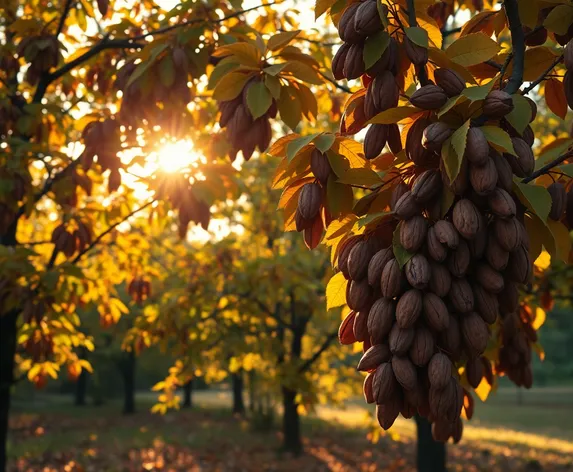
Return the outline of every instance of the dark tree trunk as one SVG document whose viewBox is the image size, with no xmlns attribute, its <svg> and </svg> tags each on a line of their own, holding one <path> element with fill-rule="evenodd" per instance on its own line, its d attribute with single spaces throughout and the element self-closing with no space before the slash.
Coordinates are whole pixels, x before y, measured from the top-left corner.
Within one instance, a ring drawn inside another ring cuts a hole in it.
<svg viewBox="0 0 573 472">
<path fill-rule="evenodd" d="M 248 373 L 248 394 L 249 406 L 249 410 L 252 414 L 255 410 L 255 371 L 251 369 Z"/>
<path fill-rule="evenodd" d="M 446 448 L 445 444 L 434 440 L 432 436 L 431 427 L 431 423 L 425 418 L 416 415 L 415 418 L 417 426 L 417 472 L 446 472 Z"/>
<path fill-rule="evenodd" d="M 0 314 L 0 472 L 5 472 L 7 469 L 7 443 L 9 423 L 9 414 L 11 399 L 11 390 L 14 379 L 13 377 L 17 335 L 17 326 L 18 310 L 14 310 L 5 314 Z"/>
<path fill-rule="evenodd" d="M 303 450 L 301 438 L 300 423 L 300 418 L 298 412 L 298 406 L 295 400 L 297 392 L 289 386 L 282 386 L 283 404 L 283 450 L 299 455 Z M 306 322 L 303 322 L 293 330 L 291 346 L 291 358 L 294 363 L 300 360 L 302 349 L 302 339 L 306 326 Z"/>
<path fill-rule="evenodd" d="M 283 405 L 283 450 L 299 455 L 303 451 L 300 431 L 300 420 L 297 407 L 295 400 L 297 392 L 286 387 L 282 387 Z"/>
<path fill-rule="evenodd" d="M 81 373 L 76 382 L 75 388 L 75 392 L 74 404 L 77 406 L 86 406 L 86 399 L 87 389 L 89 374 L 86 369 L 82 369 Z M 82 360 L 87 358 L 87 354 L 83 348 L 79 356 Z"/>
<path fill-rule="evenodd" d="M 243 396 L 243 378 L 242 371 L 238 371 L 231 375 L 232 381 L 233 405 L 233 413 L 243 415 L 245 412 L 245 408 Z"/>
<path fill-rule="evenodd" d="M 121 368 L 124 385 L 124 401 L 123 414 L 131 414 L 135 413 L 135 379 L 136 357 L 135 353 L 132 349 L 131 351 L 124 353 L 121 360 Z"/>
<path fill-rule="evenodd" d="M 193 386 L 193 381 L 191 378 L 184 386 L 184 395 L 183 408 L 192 408 L 193 404 L 192 400 Z"/>
</svg>

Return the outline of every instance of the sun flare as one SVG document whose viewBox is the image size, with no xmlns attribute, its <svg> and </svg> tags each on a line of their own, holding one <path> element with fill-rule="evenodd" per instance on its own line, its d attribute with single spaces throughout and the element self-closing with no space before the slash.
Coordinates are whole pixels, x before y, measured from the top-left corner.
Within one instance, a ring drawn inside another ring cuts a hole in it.
<svg viewBox="0 0 573 472">
<path fill-rule="evenodd" d="M 183 140 L 181 141 L 169 142 L 162 145 L 157 152 L 153 155 L 150 163 L 155 164 L 159 170 L 166 172 L 178 172 L 191 166 L 201 160 L 201 155 L 194 150 L 193 143 L 187 140 Z"/>
</svg>

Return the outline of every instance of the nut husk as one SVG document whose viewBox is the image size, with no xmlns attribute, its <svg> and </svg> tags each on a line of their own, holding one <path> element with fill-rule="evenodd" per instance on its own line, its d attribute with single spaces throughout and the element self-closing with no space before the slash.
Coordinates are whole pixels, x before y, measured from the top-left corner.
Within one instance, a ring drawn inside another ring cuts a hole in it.
<svg viewBox="0 0 573 472">
<path fill-rule="evenodd" d="M 415 390 L 418 384 L 416 367 L 413 364 L 408 357 L 403 357 L 393 356 L 391 363 L 394 375 L 399 384 L 406 390 Z"/>
<path fill-rule="evenodd" d="M 441 298 L 445 297 L 448 293 L 450 289 L 451 283 L 451 275 L 448 269 L 443 265 L 433 261 L 430 261 L 430 267 L 431 273 L 429 286 L 431 291 L 439 297 Z"/>
<path fill-rule="evenodd" d="M 341 242 L 338 255 L 338 260 L 337 264 L 339 269 L 348 280 L 350 277 L 348 271 L 348 260 L 349 254 L 352 249 L 356 244 L 363 239 L 359 236 L 352 236 Z"/>
<path fill-rule="evenodd" d="M 442 299 L 433 293 L 428 292 L 423 295 L 423 307 L 425 320 L 432 330 L 439 332 L 446 330 L 448 327 L 450 317 L 446 306 Z"/>
<path fill-rule="evenodd" d="M 501 273 L 492 268 L 488 263 L 482 263 L 477 266 L 475 273 L 476 279 L 481 286 L 486 290 L 492 293 L 498 293 L 502 291 L 504 286 L 504 279 Z"/>
<path fill-rule="evenodd" d="M 556 221 L 559 221 L 563 215 L 565 211 L 567 198 L 567 193 L 564 185 L 560 182 L 553 182 L 547 189 L 551 197 L 552 202 L 551 207 L 548 217 Z"/>
<path fill-rule="evenodd" d="M 427 365 L 434 353 L 435 347 L 435 343 L 433 334 L 428 329 L 422 325 L 419 325 L 415 330 L 409 351 L 409 356 L 414 364 L 420 367 Z"/>
<path fill-rule="evenodd" d="M 399 327 L 405 329 L 412 327 L 415 324 L 422 312 L 422 291 L 415 289 L 410 289 L 399 297 L 396 307 L 396 321 Z"/>
<path fill-rule="evenodd" d="M 494 234 L 500 246 L 506 251 L 511 252 L 516 251 L 522 241 L 522 234 L 519 221 L 514 217 L 510 218 L 495 218 L 493 225 Z"/>
<path fill-rule="evenodd" d="M 345 318 L 340 325 L 338 333 L 338 337 L 340 344 L 345 345 L 353 344 L 357 341 L 354 335 L 353 330 L 353 326 L 356 313 L 357 312 L 351 311 Z"/>
<path fill-rule="evenodd" d="M 395 355 L 403 355 L 407 353 L 413 341 L 415 332 L 413 328 L 404 329 L 400 328 L 397 324 L 394 324 L 389 334 L 389 341 L 390 351 Z"/>
<path fill-rule="evenodd" d="M 474 284 L 473 288 L 475 304 L 475 307 L 478 313 L 486 323 L 493 324 L 497 319 L 499 311 L 499 303 L 496 295 L 486 290 L 479 284 Z"/>
<path fill-rule="evenodd" d="M 427 248 L 429 256 L 435 261 L 439 262 L 443 262 L 447 257 L 448 253 L 447 249 L 438 239 L 436 234 L 436 230 L 434 226 L 429 228 L 427 235 Z"/>
<path fill-rule="evenodd" d="M 459 238 L 459 234 L 455 227 L 451 222 L 444 220 L 440 220 L 435 223 L 433 227 L 435 231 L 436 236 L 440 243 L 445 244 L 451 249 L 455 249 L 458 247 L 460 239 Z"/>
<path fill-rule="evenodd" d="M 431 273 L 429 263 L 425 256 L 419 253 L 411 257 L 405 265 L 405 272 L 407 281 L 415 288 L 422 289 L 428 285 Z"/>
<path fill-rule="evenodd" d="M 381 363 L 388 362 L 391 358 L 391 354 L 387 344 L 375 344 L 368 349 L 363 355 L 358 364 L 357 370 L 365 372 L 375 370 Z"/>
<path fill-rule="evenodd" d="M 363 44 L 359 43 L 355 43 L 357 44 L 352 44 L 346 54 L 343 70 L 344 77 L 349 80 L 358 78 L 365 73 L 365 64 L 363 58 Z"/>
<path fill-rule="evenodd" d="M 521 138 L 513 137 L 512 142 L 516 155 L 516 156 L 507 153 L 503 155 L 508 161 L 513 171 L 513 173 L 519 177 L 526 177 L 532 174 L 535 166 L 535 159 L 530 146 Z"/>
<path fill-rule="evenodd" d="M 437 389 L 445 388 L 452 374 L 452 363 L 448 357 L 444 354 L 439 352 L 434 354 L 428 364 L 428 377 L 431 387 Z"/>
<path fill-rule="evenodd" d="M 435 110 L 441 108 L 446 103 L 448 98 L 445 92 L 439 87 L 431 83 L 420 88 L 413 93 L 410 98 L 410 103 L 419 108 L 427 110 Z"/>
<path fill-rule="evenodd" d="M 411 191 L 417 202 L 426 203 L 438 194 L 442 188 L 442 183 L 439 171 L 434 169 L 430 169 L 423 172 L 416 177 L 413 183 Z"/>
<path fill-rule="evenodd" d="M 322 201 L 322 190 L 319 184 L 315 183 L 307 183 L 302 188 L 298 200 L 298 208 L 302 217 L 306 220 L 311 220 L 318 215 Z"/>
<path fill-rule="evenodd" d="M 509 252 L 502 248 L 497 239 L 493 235 L 488 238 L 488 242 L 486 248 L 485 257 L 490 266 L 497 271 L 501 271 L 505 269 L 509 260 Z"/>
<path fill-rule="evenodd" d="M 349 253 L 347 263 L 349 276 L 353 280 L 359 281 L 367 277 L 369 263 L 372 257 L 372 245 L 367 241 L 360 241 L 352 247 Z"/>
<path fill-rule="evenodd" d="M 466 239 L 473 239 L 482 226 L 483 224 L 481 213 L 475 205 L 468 199 L 462 199 L 455 203 L 452 217 L 454 225 L 462 237 Z"/>
<path fill-rule="evenodd" d="M 404 221 L 400 225 L 400 233 L 399 231 L 401 245 L 409 252 L 415 253 L 422 245 L 426 239 L 427 229 L 427 222 L 422 216 L 418 215 Z"/>
<path fill-rule="evenodd" d="M 430 125 L 430 122 L 427 118 L 421 117 L 414 122 L 408 130 L 406 140 L 406 157 L 417 165 L 422 166 L 426 166 L 431 160 L 434 153 L 423 147 L 422 144 L 423 133 L 426 127 Z"/>
<path fill-rule="evenodd" d="M 398 261 L 394 258 L 388 261 L 383 270 L 381 278 L 381 293 L 384 298 L 393 298 L 399 295 L 401 291 L 402 279 L 402 273 Z"/>
<path fill-rule="evenodd" d="M 368 285 L 368 281 L 366 279 L 359 281 L 352 280 L 347 287 L 346 300 L 348 305 L 352 310 L 359 311 L 363 311 L 370 305 L 372 296 L 372 288 Z"/>
<path fill-rule="evenodd" d="M 498 178 L 497 169 L 492 159 L 488 157 L 482 166 L 472 165 L 471 164 L 469 173 L 470 181 L 472 187 L 477 194 L 481 196 L 486 196 L 492 193 L 496 189 Z"/>
<path fill-rule="evenodd" d="M 344 71 L 344 65 L 346 58 L 346 56 L 351 46 L 349 43 L 343 43 L 334 56 L 332 62 L 332 69 L 333 75 L 336 80 L 341 80 L 345 78 Z"/>
<path fill-rule="evenodd" d="M 468 244 L 464 240 L 460 240 L 457 248 L 450 253 L 447 261 L 448 267 L 451 273 L 455 277 L 463 277 L 466 273 L 469 267 L 471 260 L 471 256 Z"/>
<path fill-rule="evenodd" d="M 489 338 L 489 333 L 487 325 L 477 313 L 471 312 L 461 317 L 461 331 L 465 346 L 470 356 L 477 357 L 481 356 L 486 349 Z"/>
<path fill-rule="evenodd" d="M 473 388 L 477 388 L 480 383 L 483 376 L 483 364 L 480 357 L 474 357 L 476 358 L 471 358 L 467 361 L 465 371 L 468 382 Z"/>
<path fill-rule="evenodd" d="M 376 404 L 382 404 L 391 399 L 392 397 L 400 387 L 395 376 L 391 362 L 384 362 L 378 366 L 374 374 L 373 383 L 373 394 Z"/>
<path fill-rule="evenodd" d="M 493 161 L 496 166 L 498 177 L 497 186 L 508 192 L 512 192 L 513 180 L 513 172 L 512 167 L 509 162 L 506 158 L 500 155 L 492 157 Z"/>
<path fill-rule="evenodd" d="M 466 145 L 464 157 L 468 159 L 470 163 L 480 166 L 485 164 L 489 157 L 489 144 L 485 135 L 479 127 L 471 127 L 468 131 L 466 141 Z"/>
<path fill-rule="evenodd" d="M 375 287 L 379 286 L 383 270 L 387 262 L 393 258 L 393 252 L 391 246 L 380 250 L 371 258 L 368 267 L 368 282 L 371 286 Z"/>
<path fill-rule="evenodd" d="M 392 300 L 384 298 L 379 298 L 372 306 L 369 313 L 367 326 L 368 332 L 374 344 L 382 343 L 387 337 L 392 327 L 394 320 L 394 315 L 396 311 L 396 303 Z"/>
<path fill-rule="evenodd" d="M 396 203 L 394 209 L 395 214 L 398 218 L 407 220 L 420 213 L 421 213 L 421 209 L 420 205 L 416 201 L 410 190 L 408 190 L 402 195 Z"/>
<path fill-rule="evenodd" d="M 311 157 L 311 161 L 310 166 L 311 170 L 314 175 L 323 185 L 327 183 L 328 178 L 332 171 L 330 164 L 326 155 L 320 151 L 316 147 L 312 152 Z"/>
<path fill-rule="evenodd" d="M 512 97 L 508 93 L 501 90 L 492 90 L 483 102 L 483 113 L 488 116 L 494 118 L 500 118 L 510 113 L 514 107 Z"/>
<path fill-rule="evenodd" d="M 454 131 L 449 125 L 443 122 L 438 121 L 429 125 L 424 129 L 422 139 L 422 146 L 427 149 L 432 150 L 430 151 L 440 152 L 443 142 L 447 139 L 452 135 Z"/>
<path fill-rule="evenodd" d="M 390 207 L 392 211 L 396 211 L 396 205 L 397 203 L 404 194 L 410 190 L 408 186 L 404 182 L 400 182 L 393 188 L 390 203 Z"/>
<path fill-rule="evenodd" d="M 375 158 L 380 155 L 386 144 L 388 133 L 388 125 L 380 124 L 371 124 L 365 136 L 364 143 L 364 152 L 366 159 L 370 160 Z"/>
<path fill-rule="evenodd" d="M 411 41 L 406 35 L 403 43 L 407 55 L 411 62 L 416 66 L 423 66 L 427 63 L 428 59 L 428 49 L 420 46 Z"/>
<path fill-rule="evenodd" d="M 439 68 L 434 71 L 434 78 L 438 86 L 441 87 L 448 96 L 449 97 L 453 97 L 459 95 L 466 87 L 465 81 L 458 73 L 451 69 L 443 68 Z"/>
<path fill-rule="evenodd" d="M 448 296 L 453 308 L 459 313 L 468 313 L 474 309 L 474 295 L 471 286 L 465 278 L 457 278 L 452 279 L 450 290 Z"/>
<path fill-rule="evenodd" d="M 459 355 L 461 348 L 461 333 L 459 324 L 458 319 L 454 316 L 450 314 L 450 317 L 447 329 L 440 333 L 439 338 L 439 346 L 446 352 L 456 359 Z"/>
<path fill-rule="evenodd" d="M 497 187 L 488 197 L 488 203 L 489 207 L 494 214 L 499 217 L 504 218 L 514 217 L 516 214 L 516 205 L 514 200 L 508 192 L 502 188 Z"/>
</svg>

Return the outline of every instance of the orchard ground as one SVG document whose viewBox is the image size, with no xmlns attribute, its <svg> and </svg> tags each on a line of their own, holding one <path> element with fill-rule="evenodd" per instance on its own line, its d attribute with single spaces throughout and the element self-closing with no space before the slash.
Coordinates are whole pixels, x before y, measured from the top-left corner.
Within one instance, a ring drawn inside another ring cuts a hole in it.
<svg viewBox="0 0 573 472">
<path fill-rule="evenodd" d="M 255 432 L 246 420 L 230 415 L 230 392 L 209 390 L 194 393 L 194 409 L 169 412 L 166 416 L 148 413 L 154 397 L 147 393 L 138 394 L 138 413 L 130 416 L 119 416 L 120 404 L 111 401 L 100 407 L 71 407 L 69 397 L 38 395 L 33 402 L 17 403 L 11 419 L 11 433 L 9 449 L 11 471 L 134 471 L 149 470 L 184 471 L 349 471 L 414 470 L 415 426 L 412 420 L 399 419 L 389 433 L 373 444 L 366 438 L 377 429 L 368 426 L 368 413 L 359 398 L 344 409 L 334 407 L 319 407 L 315 413 L 305 416 L 303 423 L 306 453 L 297 458 L 279 452 L 280 437 L 277 431 Z M 535 389 L 518 394 L 515 389 L 501 389 L 484 404 L 476 404 L 476 413 L 471 422 L 465 422 L 464 438 L 460 444 L 448 448 L 449 470 L 472 471 L 538 470 L 555 471 L 573 470 L 573 387 Z"/>
</svg>

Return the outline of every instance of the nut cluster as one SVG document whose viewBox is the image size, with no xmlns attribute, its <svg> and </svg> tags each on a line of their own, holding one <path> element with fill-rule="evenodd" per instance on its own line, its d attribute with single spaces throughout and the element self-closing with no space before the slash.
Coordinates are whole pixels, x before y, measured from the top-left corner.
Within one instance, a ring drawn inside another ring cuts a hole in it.
<svg viewBox="0 0 573 472">
<path fill-rule="evenodd" d="M 56 252 L 63 252 L 66 257 L 71 257 L 78 251 L 82 251 L 92 243 L 92 235 L 91 230 L 87 224 L 78 219 L 76 222 L 76 229 L 70 229 L 63 223 L 57 226 L 54 230 L 52 234 L 51 240 L 54 244 Z"/>
<path fill-rule="evenodd" d="M 231 145 L 230 157 L 234 161 L 239 151 L 241 151 L 244 159 L 249 160 L 257 147 L 262 153 L 269 146 L 272 136 L 270 120 L 276 117 L 277 111 L 276 101 L 273 99 L 269 109 L 261 116 L 255 119 L 251 113 L 247 104 L 247 95 L 249 87 L 256 83 L 261 78 L 252 78 L 245 86 L 242 91 L 236 98 L 226 101 L 218 102 L 220 114 L 219 123 L 220 127 L 226 129 L 226 134 Z"/>
<path fill-rule="evenodd" d="M 458 174 L 446 168 L 441 155 L 442 145 L 455 131 L 447 122 L 439 121 L 435 113 L 452 97 L 459 95 L 467 86 L 458 72 L 442 68 L 434 71 L 434 79 L 410 95 L 411 104 L 425 111 L 406 131 L 405 155 L 413 165 L 400 174 L 401 180 L 394 188 L 390 206 L 396 219 L 390 226 L 395 235 L 394 244 L 370 233 L 347 237 L 338 247 L 338 268 L 348 280 L 346 299 L 351 312 L 340 326 L 339 338 L 343 343 L 364 342 L 364 354 L 357 369 L 366 373 L 364 395 L 368 403 L 376 403 L 379 423 L 385 430 L 391 426 L 399 414 L 409 418 L 416 412 L 432 421 L 434 439 L 460 441 L 463 427 L 460 417 L 463 407 L 469 419 L 474 409 L 469 387 L 476 388 L 484 380 L 493 384 L 493 366 L 485 354 L 492 336 L 500 336 L 501 351 L 494 372 L 507 375 L 519 385 L 531 386 L 531 345 L 537 338 L 524 308 L 519 306 L 519 288 L 531 281 L 532 263 L 529 253 L 529 240 L 524 223 L 525 208 L 513 191 L 513 176 L 526 177 L 534 172 L 533 131 L 529 125 L 521 134 L 504 118 L 514 109 L 512 97 L 502 90 L 492 90 L 482 103 L 482 113 L 491 125 L 498 126 L 509 134 L 515 153 L 503 153 L 491 146 L 481 128 L 472 124 L 467 134 L 465 151 Z M 357 66 L 353 51 L 364 40 L 355 35 L 360 13 L 371 0 L 347 8 L 340 21 L 341 37 L 346 43 L 333 64 L 335 76 L 353 78 L 365 73 L 372 74 L 364 104 L 366 118 L 398 104 L 398 89 L 388 57 L 382 70 L 365 70 Z M 371 125 L 364 141 L 364 152 L 367 159 L 377 158 L 387 143 L 394 154 L 402 148 L 389 143 L 389 125 Z M 567 196 L 564 186 L 557 182 L 548 189 L 553 201 L 550 217 L 556 220 L 564 219 Z M 427 63 L 427 51 L 405 37 L 402 45 L 410 60 L 419 69 Z M 531 122 L 536 114 L 535 104 L 531 101 Z M 375 93 L 378 83 L 384 83 L 383 93 Z M 390 45 L 384 54 L 390 57 L 393 49 Z M 451 205 L 445 195 L 454 195 Z"/>
<path fill-rule="evenodd" d="M 356 107 L 352 110 L 354 117 L 353 124 L 342 121 L 341 132 L 351 134 L 359 131 L 366 121 L 383 111 L 397 106 L 399 98 L 399 88 L 396 78 L 398 71 L 398 42 L 391 36 L 381 56 L 374 64 L 367 68 L 364 61 L 364 46 L 368 37 L 382 31 L 384 27 L 380 15 L 387 15 L 388 11 L 386 5 L 380 5 L 381 12 L 378 11 L 378 6 L 376 0 L 365 0 L 365 1 L 351 4 L 343 13 L 338 24 L 338 32 L 344 42 L 333 58 L 332 67 L 333 74 L 336 79 L 355 79 L 363 75 L 367 89 L 364 98 L 356 101 Z M 387 143 L 394 154 L 400 152 L 402 147 L 398 125 L 375 124 L 370 126 L 365 137 L 364 150 L 367 159 L 372 159 L 378 156 Z"/>
</svg>

